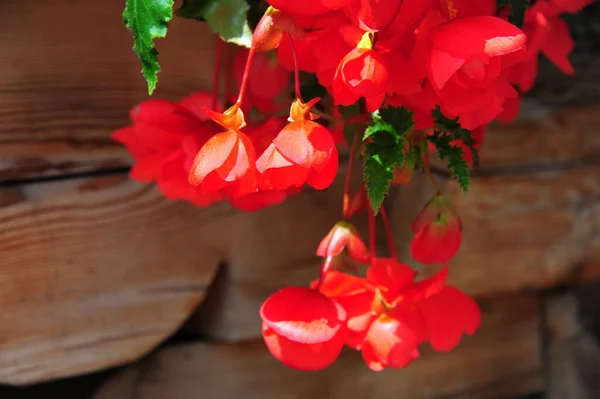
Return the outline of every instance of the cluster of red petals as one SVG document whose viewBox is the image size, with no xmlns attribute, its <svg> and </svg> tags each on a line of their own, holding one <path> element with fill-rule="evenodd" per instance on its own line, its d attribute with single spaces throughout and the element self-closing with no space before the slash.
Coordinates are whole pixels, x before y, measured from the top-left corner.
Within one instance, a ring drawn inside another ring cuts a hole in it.
<svg viewBox="0 0 600 399">
<path fill-rule="evenodd" d="M 156 182 L 159 189 L 164 196 L 170 199 L 179 199 L 191 202 L 200 206 L 206 206 L 221 198 L 204 193 L 188 183 L 188 174 L 195 156 L 199 150 L 216 132 L 216 127 L 202 110 L 203 107 L 211 106 L 213 95 L 206 92 L 198 92 L 183 99 L 178 103 L 162 100 L 147 100 L 135 106 L 130 112 L 131 125 L 118 130 L 112 134 L 112 138 L 125 146 L 136 162 L 130 173 L 132 179 L 145 182 Z"/>
<path fill-rule="evenodd" d="M 458 289 L 446 285 L 447 265 L 431 278 L 416 282 L 416 273 L 411 267 L 389 258 L 374 258 L 371 262 L 366 278 L 358 277 L 335 271 L 328 272 L 322 281 L 313 283 L 311 288 L 290 287 L 281 290 L 269 298 L 262 307 L 260 313 L 263 323 L 263 336 L 271 353 L 279 360 L 290 367 L 305 370 L 316 370 L 329 366 L 339 354 L 344 345 L 361 352 L 367 366 L 376 372 L 387 368 L 404 368 L 419 356 L 419 346 L 427 341 L 436 351 L 449 351 L 458 345 L 463 334 L 472 335 L 481 324 L 481 315 L 477 304 L 469 297 Z"/>
<path fill-rule="evenodd" d="M 330 132 L 323 126 L 313 121 L 315 117 L 309 110 L 318 99 L 305 104 L 299 98 L 292 105 L 288 124 L 283 125 L 279 119 L 272 119 L 260 126 L 243 131 L 246 126 L 243 112 L 236 104 L 222 114 L 206 109 L 208 115 L 227 130 L 211 137 L 199 150 L 189 173 L 189 182 L 203 193 L 227 198 L 232 205 L 240 209 L 250 211 L 269 205 L 280 203 L 290 194 L 298 193 L 306 184 L 320 190 L 329 187 L 337 174 L 338 164 L 338 153 Z"/>
<path fill-rule="evenodd" d="M 298 99 L 292 106 L 288 124 L 283 118 L 273 117 L 248 127 L 242 110 L 235 106 L 223 112 L 214 111 L 207 108 L 213 105 L 213 95 L 205 92 L 199 92 L 191 95 L 176 103 L 164 100 L 150 100 L 143 102 L 132 109 L 130 115 L 133 124 L 113 133 L 112 138 L 125 145 L 136 162 L 130 173 L 132 179 L 147 182 L 156 182 L 159 189 L 166 198 L 186 200 L 200 206 L 207 206 L 218 201 L 227 200 L 234 207 L 248 212 L 283 202 L 288 195 L 298 193 L 306 184 L 320 190 L 327 188 L 336 177 L 338 166 L 338 153 L 330 131 L 314 121 L 315 117 L 309 110 L 316 100 L 305 104 Z M 226 129 L 220 133 L 216 122 Z"/>
<path fill-rule="evenodd" d="M 337 104 L 350 105 L 364 97 L 369 111 L 377 110 L 382 104 L 403 105 L 414 111 L 417 129 L 432 127 L 431 111 L 439 106 L 446 117 L 457 118 L 464 128 L 471 130 L 481 127 L 494 120 L 511 121 L 517 116 L 520 102 L 516 85 L 522 92 L 531 89 L 537 70 L 537 56 L 541 52 L 566 73 L 572 73 L 573 69 L 567 57 L 573 47 L 567 26 L 559 15 L 578 11 L 593 0 L 539 0 L 527 11 L 525 24 L 522 30 L 508 22 L 508 7 L 498 8 L 495 0 L 312 0 L 304 1 L 268 0 L 270 4 L 293 18 L 304 32 L 301 40 L 294 40 L 300 70 L 316 74 L 321 84 L 327 88 Z M 293 57 L 289 39 L 284 36 L 278 48 L 279 62 L 286 68 L 293 70 Z"/>
</svg>

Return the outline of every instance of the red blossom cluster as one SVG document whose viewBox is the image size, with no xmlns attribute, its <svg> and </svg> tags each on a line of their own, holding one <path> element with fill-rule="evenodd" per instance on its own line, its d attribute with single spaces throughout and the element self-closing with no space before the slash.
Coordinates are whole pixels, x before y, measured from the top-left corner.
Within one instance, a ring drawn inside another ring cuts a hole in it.
<svg viewBox="0 0 600 399">
<path fill-rule="evenodd" d="M 226 199 L 234 208 L 249 211 L 280 203 L 307 186 L 320 190 L 329 187 L 338 173 L 338 144 L 345 126 L 366 127 L 365 117 L 387 105 L 408 108 L 414 122 L 406 147 L 423 144 L 422 168 L 431 178 L 437 192 L 412 223 L 411 258 L 425 265 L 442 264 L 442 268 L 433 276 L 418 280 L 415 269 L 398 261 L 385 208 L 379 209 L 386 229 L 390 258 L 376 256 L 375 216 L 363 187 L 351 194 L 349 178 L 354 157 L 364 153 L 358 132 L 348 144 L 350 159 L 342 210 L 343 221 L 336 224 L 321 242 L 315 254 L 323 258 L 319 279 L 307 287 L 287 287 L 268 298 L 260 310 L 265 342 L 274 356 L 286 365 L 307 371 L 325 368 L 335 360 L 344 346 L 360 351 L 369 369 L 403 368 L 419 356 L 419 347 L 427 342 L 437 351 L 448 351 L 457 346 L 463 334 L 473 335 L 482 320 L 476 303 L 459 289 L 447 285 L 448 261 L 456 255 L 462 242 L 462 223 L 453 206 L 437 186 L 429 168 L 429 153 L 437 148 L 423 138 L 440 133 L 434 115 L 438 111 L 470 133 L 470 142 L 452 138 L 451 146 L 464 148 L 462 162 L 474 163 L 468 146 L 477 149 L 482 145 L 486 125 L 496 119 L 507 123 L 516 117 L 520 106 L 519 94 L 531 89 L 536 74 L 538 54 L 542 53 L 566 73 L 574 73 L 568 57 L 574 46 L 560 14 L 576 12 L 593 0 L 538 0 L 526 12 L 522 29 L 509 22 L 509 7 L 498 7 L 496 0 L 267 0 L 271 5 L 254 30 L 251 49 L 238 51 L 228 83 L 240 89 L 236 99 L 225 93 L 232 105 L 225 110 L 218 100 L 218 68 L 213 93 L 196 93 L 176 103 L 153 99 L 136 106 L 130 114 L 133 125 L 115 132 L 112 138 L 124 144 L 136 161 L 130 177 L 143 181 L 154 181 L 167 198 L 184 200 L 203 206 Z M 313 73 L 332 98 L 318 113 L 315 108 L 320 99 L 302 100 L 299 71 Z M 368 209 L 370 225 L 369 249 L 350 221 L 353 216 Z M 390 172 L 394 184 L 409 184 L 416 162 L 413 158 Z M 337 106 L 348 106 L 360 104 L 361 114 L 345 120 Z M 288 93 L 293 70 L 294 100 Z M 264 115 L 256 119 L 255 109 Z M 344 271 L 353 267 L 354 275 Z M 322 115 L 324 123 L 315 122 Z"/>
</svg>

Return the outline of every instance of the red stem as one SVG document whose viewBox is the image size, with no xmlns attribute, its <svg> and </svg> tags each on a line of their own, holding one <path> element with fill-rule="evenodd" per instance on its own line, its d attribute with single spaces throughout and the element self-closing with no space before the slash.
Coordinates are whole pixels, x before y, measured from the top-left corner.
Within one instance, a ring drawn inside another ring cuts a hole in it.
<svg viewBox="0 0 600 399">
<path fill-rule="evenodd" d="M 245 93 L 248 81 L 251 66 L 254 55 L 256 50 L 253 48 L 251 48 L 248 55 L 246 63 L 242 81 L 238 97 L 236 104 L 239 107 L 241 107 Z"/>
<path fill-rule="evenodd" d="M 369 245 L 370 255 L 373 260 L 376 256 L 376 233 L 375 216 L 372 208 L 370 204 L 368 205 L 369 221 Z"/>
<path fill-rule="evenodd" d="M 394 242 L 391 226 L 385 207 L 381 206 L 379 212 L 383 222 L 387 237 L 388 246 L 390 255 L 393 259 L 398 259 L 398 257 Z"/>
<path fill-rule="evenodd" d="M 359 133 L 355 133 L 350 149 L 347 171 L 345 182 L 345 188 L 343 200 L 343 207 L 342 211 L 344 220 L 349 220 L 353 216 L 349 214 L 350 209 L 351 189 L 352 174 L 356 151 L 360 137 Z"/>
<path fill-rule="evenodd" d="M 220 85 L 220 78 L 222 66 L 223 42 L 218 35 L 217 37 L 215 64 L 214 78 L 213 83 L 213 94 L 212 109 L 214 110 L 216 109 L 219 97 Z"/>
<path fill-rule="evenodd" d="M 433 175 L 429 166 L 429 158 L 428 154 L 423 154 L 422 159 L 423 167 L 425 172 L 429 178 L 436 191 L 436 194 L 439 195 L 441 194 L 441 191 Z"/>
<path fill-rule="evenodd" d="M 317 289 L 319 289 L 322 285 L 325 279 L 326 275 L 331 267 L 332 261 L 333 261 L 333 257 L 331 256 L 327 256 L 321 268 L 318 284 L 317 285 Z"/>
<path fill-rule="evenodd" d="M 226 48 L 226 56 L 225 89 L 225 104 L 229 104 L 231 100 L 232 96 L 232 91 L 233 91 L 232 87 L 234 78 L 234 69 L 235 53 L 230 50 L 232 49 Z"/>
<path fill-rule="evenodd" d="M 296 98 L 301 99 L 299 100 L 303 101 L 302 99 L 300 87 L 299 74 L 299 68 L 298 68 L 296 52 L 294 40 L 291 34 L 289 32 L 288 34 L 291 44 L 291 49 L 293 57 L 294 67 L 295 92 Z"/>
</svg>

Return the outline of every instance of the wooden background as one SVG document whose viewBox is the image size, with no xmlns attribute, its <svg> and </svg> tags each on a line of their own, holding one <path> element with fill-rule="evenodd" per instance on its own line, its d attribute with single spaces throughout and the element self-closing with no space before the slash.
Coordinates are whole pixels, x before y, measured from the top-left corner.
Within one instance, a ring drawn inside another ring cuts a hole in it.
<svg viewBox="0 0 600 399">
<path fill-rule="evenodd" d="M 512 398 L 543 392 L 550 398 L 598 398 L 599 354 L 593 331 L 597 328 L 594 287 L 600 273 L 600 36 L 597 4 L 570 20 L 577 43 L 575 77 L 565 77 L 544 62 L 536 90 L 528 96 L 520 120 L 511 126 L 492 126 L 471 193 L 465 199 L 443 171 L 436 173 L 459 209 L 465 228 L 464 246 L 452 264 L 451 281 L 480 300 L 485 319 L 481 331 L 450 354 L 427 353 L 409 369 L 373 374 L 350 352 L 331 369 L 312 374 L 292 372 L 271 359 L 261 341 L 257 309 L 267 296 L 284 285 L 305 285 L 317 274 L 316 244 L 338 218 L 344 170 L 332 188 L 323 192 L 309 191 L 278 206 L 249 215 L 220 204 L 205 210 L 163 199 L 154 187 L 130 181 L 126 174 L 131 161 L 124 150 L 108 138 L 111 131 L 127 123 L 127 109 L 148 96 L 129 34 L 121 24 L 122 0 L 87 1 L 81 0 L 3 0 L 0 4 L 0 310 L 0 383 L 14 386 L 41 383 L 130 364 L 95 391 L 95 399 L 230 398 Z M 174 99 L 211 85 L 214 42 L 202 24 L 176 19 L 166 41 L 159 42 L 162 71 L 156 97 Z M 404 260 L 410 236 L 408 225 L 432 192 L 418 177 L 411 189 L 393 192 L 388 203 Z M 76 380 L 59 383 L 57 398 L 75 392 Z M 0 397 L 13 398 L 28 390 L 0 387 Z M 47 396 L 49 384 L 28 391 Z M 152 351 L 178 331 L 176 338 Z"/>
</svg>

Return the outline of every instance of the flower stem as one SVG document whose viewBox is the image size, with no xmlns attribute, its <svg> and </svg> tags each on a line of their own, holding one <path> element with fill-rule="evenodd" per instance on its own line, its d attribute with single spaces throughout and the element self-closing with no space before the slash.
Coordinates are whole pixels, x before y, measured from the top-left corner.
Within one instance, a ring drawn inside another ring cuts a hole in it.
<svg viewBox="0 0 600 399">
<path fill-rule="evenodd" d="M 212 109 L 215 110 L 218 102 L 220 89 L 220 81 L 222 65 L 223 42 L 218 35 L 216 38 L 216 47 L 215 66 L 213 82 L 213 90 Z"/>
<path fill-rule="evenodd" d="M 251 67 L 252 61 L 256 50 L 255 48 L 251 48 L 248 55 L 241 84 L 239 94 L 236 103 L 237 107 L 241 107 L 244 97 L 247 85 Z"/>
<path fill-rule="evenodd" d="M 427 153 L 424 153 L 422 157 L 422 162 L 425 173 L 426 173 L 435 189 L 437 195 L 441 195 L 441 191 L 431 171 L 429 164 L 429 157 Z"/>
<path fill-rule="evenodd" d="M 318 282 L 317 287 L 318 290 L 322 285 L 324 281 L 326 276 L 330 269 L 332 264 L 333 258 L 332 256 L 327 256 L 324 261 L 323 265 L 322 265 Z"/>
<path fill-rule="evenodd" d="M 369 203 L 368 207 L 369 219 L 369 245 L 370 255 L 373 260 L 376 256 L 376 231 L 375 216 L 372 208 Z"/>
<path fill-rule="evenodd" d="M 394 242 L 393 235 L 390 222 L 388 217 L 387 212 L 384 206 L 381 206 L 379 212 L 383 222 L 387 237 L 388 246 L 390 255 L 392 258 L 397 259 L 398 257 Z"/>
<path fill-rule="evenodd" d="M 225 103 L 227 109 L 232 99 L 232 95 L 233 87 L 232 89 L 234 78 L 234 64 L 235 56 L 234 52 L 232 52 L 230 48 L 225 48 L 226 52 L 226 56 L 225 87 Z"/>
<path fill-rule="evenodd" d="M 302 101 L 300 86 L 299 71 L 295 46 L 294 40 L 291 34 L 292 33 L 288 33 L 288 36 L 290 40 L 293 59 L 294 65 L 294 74 L 295 92 L 296 98 L 300 99 Z"/>
<path fill-rule="evenodd" d="M 357 150 L 357 147 L 360 140 L 360 135 L 356 133 L 352 141 L 348 162 L 347 173 L 346 171 L 345 187 L 343 199 L 343 203 L 342 212 L 344 220 L 348 221 L 352 215 L 349 214 L 350 210 L 351 190 L 351 186 L 353 167 Z"/>
</svg>

